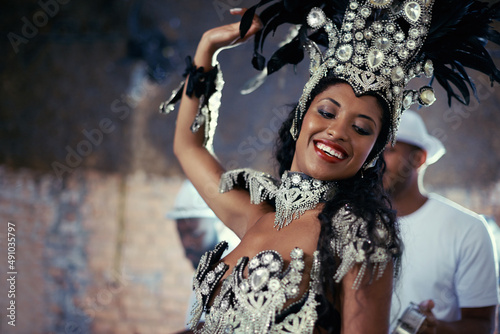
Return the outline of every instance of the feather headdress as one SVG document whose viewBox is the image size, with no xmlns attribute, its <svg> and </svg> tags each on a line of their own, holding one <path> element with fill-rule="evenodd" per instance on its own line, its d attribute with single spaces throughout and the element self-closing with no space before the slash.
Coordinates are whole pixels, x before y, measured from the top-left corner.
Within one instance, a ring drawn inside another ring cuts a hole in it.
<svg viewBox="0 0 500 334">
<path fill-rule="evenodd" d="M 298 135 L 298 124 L 303 116 L 312 91 L 322 78 L 332 76 L 347 81 L 358 95 L 373 93 L 385 100 L 391 113 L 390 131 L 387 141 L 394 141 L 401 113 L 415 103 L 425 106 L 431 105 L 435 99 L 432 84 L 436 81 L 446 90 L 449 105 L 454 98 L 464 105 L 469 105 L 471 92 L 477 99 L 476 88 L 465 69 L 474 69 L 487 75 L 491 82 L 500 82 L 500 73 L 485 46 L 490 41 L 500 46 L 500 34 L 491 26 L 500 18 L 500 2 L 496 4 L 473 0 L 261 0 L 246 11 L 241 20 L 240 29 L 241 37 L 247 33 L 258 10 L 263 27 L 255 36 L 252 63 L 254 67 L 262 72 L 246 86 L 244 93 L 250 93 L 262 84 L 266 77 L 288 64 L 296 65 L 303 60 L 305 50 L 310 56 L 310 77 L 300 98 L 291 132 L 295 139 Z M 204 123 L 207 147 L 211 146 L 216 125 L 221 92 L 224 83 L 220 70 L 215 77 L 214 89 L 201 94 L 200 107 L 191 131 L 196 132 Z M 268 35 L 273 35 L 280 26 L 288 26 L 290 33 L 268 60 L 262 54 Z M 160 112 L 169 113 L 181 97 L 184 84 L 184 81 L 160 107 Z M 429 85 L 416 90 L 406 90 L 407 84 L 413 78 L 423 75 L 430 78 Z"/>
<path fill-rule="evenodd" d="M 297 65 L 304 57 L 304 51 L 308 50 L 311 60 L 310 79 L 299 102 L 296 119 L 301 118 L 311 91 L 322 77 L 332 75 L 348 81 L 358 95 L 372 91 L 387 101 L 393 115 L 390 140 L 394 139 L 401 113 L 411 105 L 417 102 L 424 106 L 432 104 L 435 99 L 431 86 L 434 79 L 445 88 L 448 96 L 448 104 L 454 98 L 464 104 L 469 104 L 471 92 L 476 95 L 474 84 L 466 72 L 467 67 L 488 75 L 492 83 L 500 80 L 500 74 L 484 45 L 489 41 L 500 45 L 500 34 L 492 28 L 492 23 L 498 20 L 500 13 L 500 5 L 470 0 L 349 0 L 304 1 L 296 0 L 262 0 L 247 10 L 241 21 L 240 32 L 243 37 L 248 30 L 253 16 L 259 8 L 265 7 L 259 15 L 264 28 L 256 34 L 254 45 L 253 66 L 257 69 L 272 74 L 287 64 Z M 295 28 L 288 41 L 280 46 L 266 62 L 262 52 L 266 38 L 282 25 L 291 25 Z M 423 74 L 431 78 L 429 86 L 422 87 L 419 91 L 405 90 L 408 81 Z M 327 47 L 323 54 L 317 45 Z M 292 128 L 292 135 L 297 136 L 297 129 Z"/>
</svg>

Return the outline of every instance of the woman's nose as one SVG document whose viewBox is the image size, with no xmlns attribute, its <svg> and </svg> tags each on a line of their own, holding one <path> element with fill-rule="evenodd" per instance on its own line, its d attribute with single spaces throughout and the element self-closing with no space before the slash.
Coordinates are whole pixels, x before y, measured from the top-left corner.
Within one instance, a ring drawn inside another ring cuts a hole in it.
<svg viewBox="0 0 500 334">
<path fill-rule="evenodd" d="M 327 128 L 327 132 L 330 137 L 335 140 L 342 140 L 344 141 L 348 139 L 348 124 L 346 124 L 346 122 L 341 119 L 334 119 L 336 120 L 331 120 Z"/>
</svg>

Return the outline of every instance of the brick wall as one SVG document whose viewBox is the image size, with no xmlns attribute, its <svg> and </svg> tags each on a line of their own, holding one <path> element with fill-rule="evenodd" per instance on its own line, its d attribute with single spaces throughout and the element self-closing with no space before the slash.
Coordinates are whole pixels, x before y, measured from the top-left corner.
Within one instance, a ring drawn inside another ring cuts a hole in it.
<svg viewBox="0 0 500 334">
<path fill-rule="evenodd" d="M 168 333 L 182 329 L 193 269 L 185 258 L 174 222 L 165 218 L 165 213 L 170 209 L 181 182 L 178 178 L 166 178 L 138 173 L 126 176 L 88 171 L 76 172 L 63 183 L 46 174 L 36 174 L 28 170 L 14 171 L 0 167 L 0 255 L 0 273 L 7 274 L 6 225 L 8 221 L 15 223 L 17 244 L 16 324 L 15 328 L 7 324 L 6 309 L 8 305 L 6 280 L 0 282 L 0 297 L 1 333 Z"/>
</svg>

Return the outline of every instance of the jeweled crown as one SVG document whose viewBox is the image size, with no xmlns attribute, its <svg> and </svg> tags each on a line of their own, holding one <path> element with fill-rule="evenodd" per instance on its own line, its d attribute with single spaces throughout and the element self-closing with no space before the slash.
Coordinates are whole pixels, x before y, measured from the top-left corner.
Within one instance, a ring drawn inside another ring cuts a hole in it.
<svg viewBox="0 0 500 334">
<path fill-rule="evenodd" d="M 415 103 L 425 106 L 431 105 L 435 100 L 434 91 L 429 85 L 416 90 L 406 90 L 405 87 L 412 78 L 423 75 L 433 77 L 433 61 L 417 56 L 429 31 L 434 0 L 408 0 L 401 2 L 390 0 L 373 0 L 361 1 L 351 0 L 348 5 L 340 29 L 326 16 L 322 9 L 316 7 L 312 9 L 307 17 L 307 24 L 314 29 L 324 29 L 328 36 L 328 48 L 323 53 L 314 41 L 308 39 L 304 46 L 310 56 L 310 78 L 305 86 L 296 111 L 296 116 L 291 132 L 295 139 L 298 135 L 297 121 L 303 117 L 312 91 L 321 79 L 329 75 L 347 81 L 357 95 L 372 93 L 376 94 L 386 101 L 391 111 L 390 141 L 394 140 L 402 112 Z"/>
</svg>

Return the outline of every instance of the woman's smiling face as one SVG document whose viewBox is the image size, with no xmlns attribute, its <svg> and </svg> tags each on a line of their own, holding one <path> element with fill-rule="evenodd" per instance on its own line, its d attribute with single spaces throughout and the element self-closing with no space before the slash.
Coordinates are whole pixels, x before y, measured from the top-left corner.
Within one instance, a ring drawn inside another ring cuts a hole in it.
<svg viewBox="0 0 500 334">
<path fill-rule="evenodd" d="M 299 171 L 321 180 L 339 180 L 349 178 L 355 175 L 365 162 L 373 147 L 382 128 L 383 109 L 378 102 L 376 97 L 368 95 L 357 97 L 349 84 L 345 83 L 337 83 L 330 86 L 314 98 L 304 117 L 301 129 L 296 144 L 296 148 L 291 167 L 291 171 Z"/>
</svg>

